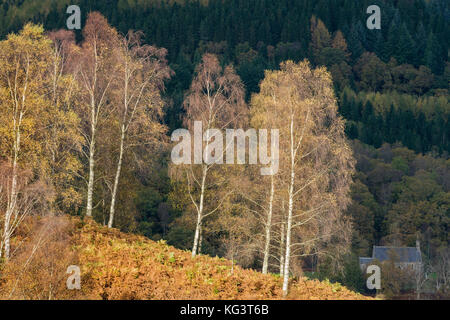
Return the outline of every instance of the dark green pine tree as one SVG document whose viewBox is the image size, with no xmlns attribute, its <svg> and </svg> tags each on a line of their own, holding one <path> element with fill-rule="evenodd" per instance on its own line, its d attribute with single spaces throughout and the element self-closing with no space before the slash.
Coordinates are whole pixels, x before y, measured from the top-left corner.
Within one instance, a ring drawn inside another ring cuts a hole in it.
<svg viewBox="0 0 450 320">
<path fill-rule="evenodd" d="M 355 61 L 361 56 L 364 51 L 363 45 L 362 45 L 359 33 L 354 23 L 352 23 L 352 26 L 349 31 L 347 37 L 347 41 L 348 47 L 352 55 L 353 60 Z"/>
<path fill-rule="evenodd" d="M 358 130 L 358 126 L 356 122 L 349 120 L 351 121 L 346 121 L 346 126 L 345 131 L 348 138 L 352 140 L 360 138 L 359 137 Z"/>
<path fill-rule="evenodd" d="M 415 53 L 414 64 L 416 67 L 425 63 L 424 57 L 427 44 L 427 34 L 424 27 L 422 23 L 419 23 L 416 34 L 415 39 Z"/>
<path fill-rule="evenodd" d="M 362 120 L 365 124 L 366 123 L 373 117 L 374 113 L 374 109 L 372 104 L 371 101 L 368 100 L 365 105 L 362 114 Z"/>
<path fill-rule="evenodd" d="M 398 34 L 396 35 L 397 39 L 394 56 L 397 60 L 399 64 L 413 63 L 414 58 L 415 54 L 415 43 L 404 23 L 399 27 Z"/>
<path fill-rule="evenodd" d="M 357 100 L 359 101 L 352 100 L 350 105 L 351 111 L 351 119 L 355 121 L 360 121 L 361 119 L 361 115 L 363 107 L 361 101 Z"/>
<path fill-rule="evenodd" d="M 426 131 L 426 126 L 427 122 L 425 116 L 423 112 L 419 112 L 418 116 L 416 117 L 415 126 L 415 130 L 417 134 L 418 141 L 416 141 L 415 150 L 417 150 L 423 153 L 424 153 L 428 150 L 426 150 L 427 144 L 428 144 L 426 140 L 427 136 Z"/>
<path fill-rule="evenodd" d="M 396 113 L 393 104 L 391 104 L 387 113 L 386 112 L 385 129 L 385 135 L 384 133 L 385 139 L 383 140 L 389 143 L 394 143 L 397 139 L 398 133 L 399 135 L 398 129 L 398 125 L 396 122 L 397 118 L 396 117 Z"/>
<path fill-rule="evenodd" d="M 366 50 L 370 52 L 375 52 L 376 54 L 376 50 L 377 42 L 380 34 L 382 36 L 381 30 L 374 29 L 372 30 L 367 30 L 366 37 L 366 46 L 367 44 Z"/>
<path fill-rule="evenodd" d="M 388 60 L 392 57 L 395 57 L 399 52 L 399 45 L 398 47 L 399 37 L 400 31 L 402 24 L 399 11 L 396 9 L 394 9 L 392 18 L 390 23 L 389 26 L 387 34 L 385 35 L 386 39 L 385 53 Z"/>
<path fill-rule="evenodd" d="M 386 40 L 385 40 L 382 32 L 377 32 L 376 35 L 376 41 L 374 45 L 374 50 L 375 54 L 383 61 L 388 63 L 389 57 L 386 47 Z"/>
<path fill-rule="evenodd" d="M 442 58 L 440 53 L 441 49 L 438 42 L 437 42 L 436 38 L 432 32 L 430 32 L 427 41 L 424 58 L 424 62 L 427 67 L 430 68 L 433 73 L 438 74 L 442 74 L 444 66 L 444 62 Z"/>
<path fill-rule="evenodd" d="M 415 144 L 417 140 L 416 137 L 417 135 L 414 130 L 414 126 L 415 122 L 414 115 L 412 111 L 407 109 L 402 112 L 402 118 L 401 116 L 403 126 L 403 130 L 401 134 L 402 138 L 403 143 L 404 142 L 405 146 L 411 149 L 415 149 Z"/>
<path fill-rule="evenodd" d="M 385 47 L 385 52 L 387 57 L 392 57 L 396 55 L 397 51 L 397 47 L 399 31 L 399 27 L 397 23 L 395 18 L 391 23 L 387 37 L 387 39 Z"/>
<path fill-rule="evenodd" d="M 371 133 L 373 136 L 372 141 L 373 139 L 373 145 L 377 148 L 381 147 L 381 146 L 383 142 L 383 134 L 382 130 L 383 126 L 383 119 L 381 115 L 375 115 L 375 114 L 369 119 L 369 123 L 368 127 L 371 128 Z"/>
<path fill-rule="evenodd" d="M 356 24 L 356 29 L 358 36 L 358 38 L 363 48 L 363 49 L 368 50 L 369 44 L 368 46 L 368 42 L 367 35 L 366 34 L 368 30 L 366 26 L 359 20 Z"/>
<path fill-rule="evenodd" d="M 349 119 L 351 115 L 351 108 L 347 93 L 344 91 L 342 95 L 341 100 L 339 104 L 339 111 L 342 116 L 347 119 Z"/>
<path fill-rule="evenodd" d="M 372 103 L 368 100 L 365 105 L 362 114 L 362 135 L 361 137 L 362 141 L 370 145 L 374 145 L 379 148 L 382 142 L 381 140 L 382 136 L 381 132 L 382 128 L 382 118 L 376 115 L 373 107 Z"/>
</svg>

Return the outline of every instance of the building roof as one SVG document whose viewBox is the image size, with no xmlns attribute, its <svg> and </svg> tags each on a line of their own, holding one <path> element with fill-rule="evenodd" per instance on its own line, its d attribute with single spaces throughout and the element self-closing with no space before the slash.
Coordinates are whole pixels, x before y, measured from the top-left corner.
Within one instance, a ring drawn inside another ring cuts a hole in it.
<svg viewBox="0 0 450 320">
<path fill-rule="evenodd" d="M 394 258 L 397 262 L 410 263 L 421 262 L 421 254 L 419 249 L 415 247 L 394 247 L 374 246 L 373 250 L 373 254 L 372 258 L 377 260 L 381 262 Z"/>
<path fill-rule="evenodd" d="M 375 260 L 382 262 L 389 260 L 392 258 L 399 263 L 413 263 L 422 262 L 422 259 L 420 249 L 416 247 L 395 247 L 377 246 L 373 246 L 373 252 L 372 257 L 359 257 L 359 265 L 366 265 L 370 263 Z"/>
</svg>

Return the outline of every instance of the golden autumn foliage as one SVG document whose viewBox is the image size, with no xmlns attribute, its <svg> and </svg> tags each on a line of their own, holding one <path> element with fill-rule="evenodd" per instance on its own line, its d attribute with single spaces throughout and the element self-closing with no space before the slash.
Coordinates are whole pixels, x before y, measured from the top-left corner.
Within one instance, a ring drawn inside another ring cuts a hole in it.
<svg viewBox="0 0 450 320">
<path fill-rule="evenodd" d="M 74 298 L 95 299 L 152 299 L 156 300 L 169 299 L 205 299 L 209 300 L 282 299 L 281 280 L 277 275 L 264 275 L 253 270 L 248 270 L 235 266 L 232 273 L 232 262 L 225 259 L 200 255 L 192 259 L 190 252 L 182 251 L 168 245 L 163 241 L 155 242 L 141 236 L 122 233 L 115 229 L 100 226 L 90 219 L 82 221 L 76 218 L 62 217 L 54 218 L 25 224 L 23 228 L 33 228 L 34 237 L 25 241 L 22 251 L 1 273 L 0 282 L 0 297 L 35 299 L 70 299 Z M 370 299 L 339 285 L 303 278 L 291 280 L 291 289 L 287 299 L 359 299 Z M 64 275 L 67 265 L 78 264 L 82 271 L 80 291 L 71 291 L 64 289 L 68 275 Z M 22 267 L 27 252 L 36 246 L 36 240 L 43 227 L 52 230 L 43 245 L 39 247 L 26 267 Z M 11 289 L 16 286 L 14 294 L 10 295 Z M 51 294 L 49 288 L 54 288 Z"/>
<path fill-rule="evenodd" d="M 17 34 L 9 34 L 6 40 L 0 41 L 0 161 L 1 170 L 0 185 L 0 257 L 10 258 L 10 241 L 21 222 L 27 215 L 48 211 L 54 212 L 78 206 L 80 198 L 79 193 L 74 187 L 75 176 L 80 170 L 81 165 L 76 155 L 80 150 L 78 128 L 78 117 L 71 109 L 75 99 L 74 92 L 76 88 L 72 76 L 63 74 L 64 62 L 61 47 L 69 43 L 71 33 L 67 31 L 67 41 L 60 41 L 61 46 L 45 35 L 43 27 L 29 23 Z"/>
</svg>

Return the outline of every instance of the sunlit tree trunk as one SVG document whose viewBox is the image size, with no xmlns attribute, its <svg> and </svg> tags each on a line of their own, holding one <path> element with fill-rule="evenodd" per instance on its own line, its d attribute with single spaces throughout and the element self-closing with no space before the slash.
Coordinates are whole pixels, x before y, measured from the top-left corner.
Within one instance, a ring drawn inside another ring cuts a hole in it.
<svg viewBox="0 0 450 320">
<path fill-rule="evenodd" d="M 198 251 L 199 240 L 201 236 L 201 231 L 203 215 L 204 201 L 205 190 L 205 186 L 207 174 L 207 167 L 205 164 L 203 167 L 202 178 L 200 196 L 199 204 L 197 214 L 197 220 L 193 246 L 192 253 L 192 257 L 195 257 L 197 255 Z"/>
<path fill-rule="evenodd" d="M 294 188 L 295 176 L 295 167 L 294 132 L 294 122 L 293 115 L 291 115 L 290 130 L 290 153 L 291 157 L 290 172 L 290 176 L 289 195 L 287 224 L 286 235 L 286 243 L 283 279 L 283 295 L 287 296 L 288 292 L 289 272 L 291 246 L 292 217 L 293 215 Z"/>
<path fill-rule="evenodd" d="M 20 120 L 18 124 L 16 124 L 16 120 L 14 120 L 14 129 L 16 137 L 14 144 L 14 157 L 12 165 L 11 189 L 8 198 L 8 206 L 5 215 L 3 238 L 2 240 L 4 249 L 4 256 L 7 261 L 10 256 L 10 249 L 11 225 L 10 225 L 13 214 L 16 209 L 17 197 L 17 163 L 18 155 L 20 147 Z M 0 249 L 0 258 L 2 253 Z M 20 117 L 22 117 L 22 113 Z"/>
<path fill-rule="evenodd" d="M 269 207 L 268 211 L 266 224 L 265 229 L 265 239 L 264 256 L 262 272 L 263 274 L 267 274 L 268 270 L 269 258 L 270 254 L 271 232 L 272 225 L 273 205 L 274 196 L 275 190 L 274 181 L 274 177 L 272 174 L 271 179 L 271 186 L 269 203 Z"/>
<path fill-rule="evenodd" d="M 82 109 L 82 116 L 89 123 L 89 128 L 85 128 L 90 132 L 84 134 L 88 150 L 88 177 L 86 197 L 86 216 L 92 217 L 93 205 L 93 197 L 95 185 L 95 178 L 97 150 L 96 149 L 97 135 L 101 134 L 100 125 L 108 116 L 108 114 L 112 110 L 106 110 L 106 107 L 112 107 L 111 101 L 113 100 L 111 96 L 112 91 L 116 78 L 116 71 L 118 64 L 114 50 L 117 46 L 118 40 L 118 35 L 115 29 L 110 26 L 102 15 L 96 12 L 89 13 L 83 32 L 84 40 L 81 46 L 81 52 L 76 68 L 80 83 L 83 87 L 85 94 L 85 103 L 88 110 L 89 114 Z"/>
<path fill-rule="evenodd" d="M 281 219 L 282 219 L 281 223 L 280 242 L 279 254 L 280 264 L 280 276 L 283 277 L 284 271 L 284 261 L 285 237 L 285 210 L 285 203 L 283 199 L 282 204 L 282 214 Z"/>
<path fill-rule="evenodd" d="M 346 141 L 343 120 L 339 117 L 330 74 L 323 68 L 312 69 L 306 60 L 297 64 L 290 61 L 281 64 L 280 71 L 267 72 L 259 93 L 252 102 L 264 113 L 261 117 L 273 127 L 278 127 L 282 137 L 280 153 L 284 164 L 282 172 L 279 176 L 280 182 L 286 189 L 287 211 L 283 218 L 285 223 L 284 264 L 282 272 L 283 280 L 283 295 L 287 297 L 291 263 L 301 263 L 297 259 L 310 254 L 316 246 L 330 246 L 329 241 L 333 235 L 343 242 L 332 245 L 342 247 L 341 253 L 349 247 L 348 224 L 342 217 L 343 212 L 350 201 L 348 194 L 354 166 L 352 153 Z"/>
<path fill-rule="evenodd" d="M 200 226 L 200 236 L 199 243 L 198 247 L 197 254 L 201 254 L 202 252 L 203 236 L 202 232 L 202 228 Z"/>
<path fill-rule="evenodd" d="M 18 159 L 20 150 L 21 140 L 21 127 L 24 114 L 28 84 L 28 78 L 30 63 L 28 58 L 25 73 L 25 81 L 22 94 L 20 99 L 14 99 L 13 122 L 14 141 L 13 146 L 13 153 L 11 183 L 11 188 L 8 195 L 7 208 L 5 216 L 3 235 L 3 240 L 2 238 L 5 259 L 8 260 L 10 256 L 10 240 L 12 233 L 11 219 L 13 214 L 17 214 L 16 210 L 17 200 Z M 17 83 L 15 83 L 15 88 L 10 88 L 11 92 L 14 92 L 15 97 L 17 94 Z M 1 256 L 1 249 L 0 254 Z"/>
<path fill-rule="evenodd" d="M 141 41 L 142 33 L 129 31 L 126 37 L 119 37 L 120 41 L 116 50 L 118 68 L 123 68 L 119 74 L 123 82 L 120 86 L 119 92 L 122 97 L 122 103 L 118 104 L 114 109 L 120 129 L 119 153 L 113 185 L 111 192 L 111 200 L 108 227 L 112 229 L 114 222 L 119 185 L 125 153 L 136 141 L 134 134 L 140 137 L 139 145 L 158 140 L 166 128 L 158 122 L 159 116 L 162 112 L 162 104 L 161 91 L 164 86 L 164 81 L 170 77 L 171 71 L 165 59 L 166 51 L 147 45 L 142 45 Z M 139 124 L 143 125 L 143 128 L 139 128 Z"/>
<path fill-rule="evenodd" d="M 119 153 L 119 158 L 113 187 L 111 200 L 110 213 L 108 225 L 108 228 L 112 228 L 113 226 L 115 211 L 115 207 L 117 191 L 122 167 L 123 155 L 124 151 L 125 131 L 125 127 L 126 126 L 122 125 L 121 133 L 121 137 Z"/>
<path fill-rule="evenodd" d="M 217 57 L 211 54 L 205 54 L 202 58 L 202 62 L 196 67 L 196 75 L 192 82 L 191 87 L 185 99 L 184 104 L 186 112 L 185 122 L 189 129 L 195 131 L 196 123 L 201 122 L 202 128 L 209 134 L 209 129 L 216 128 L 224 129 L 232 125 L 235 126 L 240 122 L 247 110 L 244 99 L 245 93 L 243 85 L 239 77 L 231 66 L 222 68 Z M 190 198 L 197 214 L 192 252 L 192 257 L 195 257 L 199 250 L 199 243 L 205 218 L 220 210 L 223 202 L 231 192 L 222 197 L 215 208 L 211 208 L 211 203 L 205 204 L 205 200 L 211 187 L 215 184 L 210 178 L 209 170 L 214 170 L 216 163 L 211 163 L 201 158 L 201 162 L 195 161 L 186 168 Z M 203 141 L 209 142 L 210 135 L 200 140 L 203 148 Z M 191 188 L 194 184 L 196 188 Z"/>
<path fill-rule="evenodd" d="M 87 193 L 87 197 L 86 214 L 88 217 L 92 217 L 93 201 L 94 178 L 95 174 L 95 145 L 96 139 L 95 141 L 96 127 L 96 110 L 95 106 L 94 97 L 92 97 L 91 106 L 91 137 L 89 143 L 89 173 Z"/>
</svg>

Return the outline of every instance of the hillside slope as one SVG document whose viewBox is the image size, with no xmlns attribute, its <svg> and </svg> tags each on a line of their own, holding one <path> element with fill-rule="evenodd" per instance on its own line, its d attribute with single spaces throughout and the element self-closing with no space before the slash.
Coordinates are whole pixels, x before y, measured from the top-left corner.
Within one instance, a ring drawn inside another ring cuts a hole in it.
<svg viewBox="0 0 450 320">
<path fill-rule="evenodd" d="M 217 257 L 201 256 L 192 259 L 189 252 L 179 250 L 168 245 L 164 241 L 155 242 L 141 236 L 127 234 L 100 226 L 91 220 L 81 221 L 75 218 L 61 217 L 38 221 L 33 224 L 33 229 L 40 230 L 33 233 L 27 245 L 22 245 L 16 258 L 3 270 L 0 279 L 0 298 L 35 299 L 157 299 L 193 299 L 205 300 L 222 299 L 226 300 L 263 299 L 282 299 L 281 279 L 273 275 L 264 275 L 256 271 L 243 269 L 235 266 L 232 273 L 231 262 Z M 304 279 L 291 281 L 289 299 L 370 299 L 339 285 Z M 65 270 L 69 264 L 78 264 L 81 270 L 81 291 L 69 291 L 65 288 L 67 276 Z M 46 240 L 35 236 L 44 234 L 41 230 L 45 230 Z M 29 256 L 32 251 L 32 261 L 24 258 Z M 70 239 L 64 236 L 60 234 L 70 234 Z M 38 247 L 33 243 L 42 243 Z M 49 263 L 50 259 L 58 259 Z"/>
<path fill-rule="evenodd" d="M 271 275 L 263 275 L 258 272 L 237 267 L 231 272 L 231 262 L 224 259 L 201 256 L 192 259 L 190 253 L 176 249 L 162 242 L 154 242 L 143 237 L 125 234 L 99 226 L 90 221 L 81 228 L 79 247 L 80 260 L 83 271 L 89 274 L 94 284 L 92 291 L 94 298 L 119 299 L 281 299 L 281 280 Z M 302 279 L 291 284 L 290 299 L 363 299 L 363 296 L 356 294 L 341 286 Z"/>
</svg>

